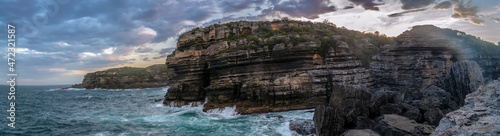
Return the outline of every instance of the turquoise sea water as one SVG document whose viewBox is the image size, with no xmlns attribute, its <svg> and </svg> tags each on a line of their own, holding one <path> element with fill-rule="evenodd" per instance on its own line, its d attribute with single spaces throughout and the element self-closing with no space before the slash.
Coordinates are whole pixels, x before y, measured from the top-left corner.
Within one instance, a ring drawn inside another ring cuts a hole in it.
<svg viewBox="0 0 500 136">
<path fill-rule="evenodd" d="M 202 112 L 202 107 L 168 107 L 161 104 L 164 96 L 168 88 L 128 89 L 109 90 L 105 89 L 92 89 L 88 90 L 80 89 L 59 89 L 66 86 L 18 86 L 16 93 L 16 129 L 6 126 L 10 122 L 7 118 L 9 106 L 8 93 L 8 86 L 0 86 L 1 94 L 6 96 L 0 98 L 0 122 L 2 126 L 0 130 L 0 136 L 19 135 L 93 135 L 97 136 L 116 135 L 218 135 L 267 135 L 272 136 L 277 135 L 290 135 L 295 132 L 289 131 L 288 124 L 290 120 L 301 119 L 312 119 L 314 113 L 301 110 L 262 114 L 239 115 L 234 112 L 234 107 L 229 107 L 208 113 Z M 283 119 L 277 119 L 277 115 L 282 115 Z"/>
</svg>

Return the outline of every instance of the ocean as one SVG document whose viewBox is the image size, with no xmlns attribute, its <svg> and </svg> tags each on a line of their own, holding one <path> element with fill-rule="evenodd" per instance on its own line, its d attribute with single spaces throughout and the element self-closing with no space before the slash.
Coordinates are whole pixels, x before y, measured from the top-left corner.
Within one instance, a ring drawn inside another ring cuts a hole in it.
<svg viewBox="0 0 500 136">
<path fill-rule="evenodd" d="M 223 135 L 234 136 L 239 135 L 257 136 L 266 135 L 270 136 L 291 135 L 296 132 L 289 131 L 289 120 L 304 119 L 312 119 L 314 113 L 309 110 L 300 110 L 260 114 L 240 115 L 234 112 L 235 107 L 229 107 L 209 113 L 202 112 L 202 107 L 193 107 L 189 106 L 179 107 L 167 107 L 162 104 L 163 97 L 169 88 L 125 89 L 60 89 L 68 86 L 17 86 L 15 105 L 16 128 L 11 128 L 6 125 L 11 122 L 7 118 L 9 114 L 8 86 L 0 86 L 1 94 L 6 96 L 0 98 L 0 122 L 2 126 L 0 130 L 0 136 L 21 135 L 81 135 L 100 136 L 117 135 L 122 136 L 169 135 L 212 135 L 216 136 Z M 278 114 L 284 117 L 278 120 Z"/>
</svg>

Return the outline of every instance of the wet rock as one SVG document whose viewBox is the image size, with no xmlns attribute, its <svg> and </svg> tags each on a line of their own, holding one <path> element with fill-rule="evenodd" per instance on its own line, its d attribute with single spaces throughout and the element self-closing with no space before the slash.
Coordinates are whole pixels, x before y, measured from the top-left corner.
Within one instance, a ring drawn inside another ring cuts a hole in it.
<svg viewBox="0 0 500 136">
<path fill-rule="evenodd" d="M 378 133 L 370 129 L 349 129 L 351 130 L 348 130 L 344 133 L 340 136 L 381 136 Z"/>
<path fill-rule="evenodd" d="M 436 136 L 461 135 L 479 135 L 492 136 L 500 134 L 500 81 L 494 81 L 486 85 L 478 88 L 478 90 L 467 95 L 465 101 L 464 100 L 465 105 L 461 107 L 457 110 L 449 113 L 440 121 L 439 126 L 435 129 L 437 130 L 430 135 Z"/>
<path fill-rule="evenodd" d="M 297 119 L 299 120 L 294 120 L 290 121 L 290 122 L 289 126 L 290 130 L 297 132 L 297 134 L 302 135 L 313 135 L 315 134 L 314 121 L 310 119 Z"/>
</svg>

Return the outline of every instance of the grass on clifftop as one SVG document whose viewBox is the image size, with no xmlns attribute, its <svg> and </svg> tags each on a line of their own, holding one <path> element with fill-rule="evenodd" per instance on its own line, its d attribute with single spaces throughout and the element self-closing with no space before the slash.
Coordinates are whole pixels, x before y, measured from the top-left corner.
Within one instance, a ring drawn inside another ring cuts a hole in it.
<svg viewBox="0 0 500 136">
<path fill-rule="evenodd" d="M 103 77 L 115 77 L 119 78 L 127 76 L 130 77 L 138 77 L 149 78 L 153 76 L 144 68 L 128 67 L 122 67 L 120 68 L 114 68 L 103 71 L 98 71 L 93 73 L 89 73 L 85 76 L 88 77 L 92 78 Z M 102 73 L 107 73 L 105 74 L 100 74 Z M 98 75 L 96 74 L 101 73 Z"/>
<path fill-rule="evenodd" d="M 371 56 L 378 54 L 380 52 L 380 48 L 385 45 L 394 45 L 395 43 L 393 37 L 389 37 L 384 35 L 379 35 L 378 32 L 374 33 L 367 33 L 351 30 L 344 28 L 337 28 L 334 24 L 327 21 L 321 22 L 306 22 L 294 20 L 290 20 L 285 18 L 281 20 L 267 21 L 256 21 L 259 27 L 251 34 L 247 34 L 238 36 L 234 33 L 230 32 L 227 39 L 225 39 L 229 44 L 236 43 L 237 47 L 236 49 L 227 49 L 221 52 L 230 52 L 236 50 L 254 50 L 267 46 L 271 50 L 278 44 L 292 45 L 293 46 L 306 42 L 315 42 L 321 45 L 320 54 L 323 58 L 330 48 L 336 48 L 338 42 L 342 41 L 348 44 L 351 50 L 355 56 L 361 59 L 363 66 L 368 67 L 370 62 L 372 61 Z M 276 22 L 286 24 L 294 23 L 311 25 L 313 27 L 284 27 L 280 30 L 271 30 L 271 24 Z M 230 28 L 231 28 L 238 24 L 248 22 L 246 21 L 237 21 L 235 22 L 230 22 L 223 24 L 214 24 L 214 26 L 225 25 Z M 198 30 L 203 28 L 196 28 L 185 33 L 193 34 Z M 248 42 L 245 45 L 239 42 L 244 39 Z M 342 37 L 339 39 L 333 38 L 335 37 Z M 366 47 L 367 45 L 373 47 Z M 245 30 L 239 30 L 243 32 Z"/>
</svg>

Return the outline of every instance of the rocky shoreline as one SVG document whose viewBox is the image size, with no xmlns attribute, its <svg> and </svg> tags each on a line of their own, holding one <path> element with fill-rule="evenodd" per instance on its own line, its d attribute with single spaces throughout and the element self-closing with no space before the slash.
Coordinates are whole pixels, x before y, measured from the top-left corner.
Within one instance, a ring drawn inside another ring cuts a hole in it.
<svg viewBox="0 0 500 136">
<path fill-rule="evenodd" d="M 478 131 L 477 134 L 498 134 L 495 121 L 485 125 L 479 119 L 497 117 L 500 113 L 494 109 L 493 99 L 485 96 L 495 94 L 492 88 L 499 85 L 483 84 L 489 82 L 496 83 L 500 76 L 500 47 L 459 31 L 439 28 L 431 25 L 416 26 L 396 37 L 360 32 L 337 27 L 329 22 L 317 23 L 288 20 L 283 20 L 250 22 L 244 21 L 216 24 L 202 28 L 196 28 L 179 36 L 176 50 L 166 58 L 166 67 L 160 70 L 144 69 L 145 73 L 140 76 L 116 76 L 117 72 L 103 71 L 87 74 L 82 84 L 73 86 L 87 88 L 138 88 L 170 85 L 163 103 L 168 106 L 203 105 L 205 111 L 234 106 L 239 114 L 261 113 L 315 108 L 314 120 L 299 120 L 290 122 L 290 129 L 301 135 L 451 135 L 484 128 L 488 132 Z M 471 103 L 478 107 L 478 101 L 485 111 L 471 108 Z M 474 117 L 468 117 L 472 109 Z M 484 99 L 477 100 L 478 95 Z M 127 75 L 127 71 L 120 74 Z"/>
<path fill-rule="evenodd" d="M 180 106 L 192 103 L 200 103 L 205 101 L 204 110 L 235 106 L 238 113 L 245 114 L 282 111 L 299 109 L 316 108 L 314 117 L 315 131 L 316 135 L 345 135 L 346 130 L 349 134 L 368 133 L 387 135 L 430 135 L 444 116 L 448 113 L 457 109 L 464 104 L 465 95 L 474 91 L 485 82 L 499 77 L 500 67 L 495 52 L 500 51 L 499 47 L 461 32 L 427 25 L 415 27 L 394 38 L 358 32 L 336 27 L 332 24 L 304 22 L 287 20 L 268 22 L 252 22 L 240 21 L 194 29 L 181 35 L 177 44 L 177 50 L 167 58 L 167 64 L 175 71 L 174 82 L 165 97 L 164 104 L 172 106 Z M 302 133 L 311 131 L 298 130 Z M 408 126 L 401 129 L 400 125 Z M 294 129 L 298 126 L 294 123 Z"/>
</svg>

